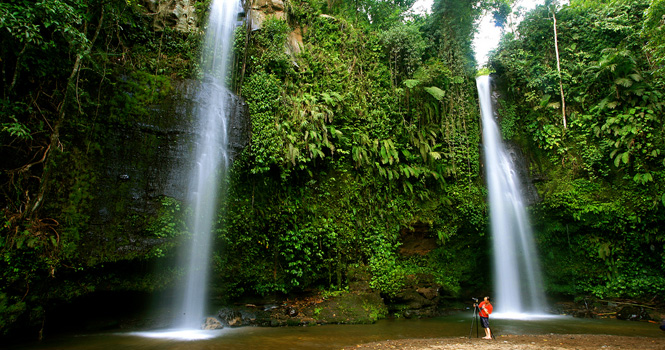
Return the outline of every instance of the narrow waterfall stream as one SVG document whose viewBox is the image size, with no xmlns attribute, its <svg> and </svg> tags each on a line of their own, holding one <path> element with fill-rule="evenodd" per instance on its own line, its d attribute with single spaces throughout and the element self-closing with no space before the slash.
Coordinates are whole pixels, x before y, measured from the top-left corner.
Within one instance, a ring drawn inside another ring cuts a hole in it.
<svg viewBox="0 0 665 350">
<path fill-rule="evenodd" d="M 179 295 L 181 302 L 176 326 L 183 329 L 200 329 L 205 313 L 208 290 L 207 289 L 213 231 L 217 216 L 218 201 L 224 195 L 222 183 L 229 165 L 227 133 L 229 92 L 225 88 L 225 82 L 230 67 L 232 51 L 232 36 L 240 6 L 239 0 L 213 0 L 210 11 L 202 53 L 202 67 L 203 79 L 197 99 L 198 107 L 196 113 L 196 133 L 199 138 L 196 143 L 195 158 L 190 176 L 189 203 L 193 211 L 187 223 L 192 236 L 188 244 L 183 247 L 180 260 L 181 266 L 185 267 L 185 282 Z"/>
<path fill-rule="evenodd" d="M 543 314 L 546 306 L 539 263 L 531 227 L 524 203 L 522 192 L 513 161 L 503 145 L 500 131 L 495 120 L 491 97 L 491 81 L 489 76 L 477 77 L 477 86 L 482 117 L 482 128 L 486 176 L 488 186 L 494 263 L 494 301 L 496 316 L 508 318 L 523 318 L 530 314 Z"/>
</svg>

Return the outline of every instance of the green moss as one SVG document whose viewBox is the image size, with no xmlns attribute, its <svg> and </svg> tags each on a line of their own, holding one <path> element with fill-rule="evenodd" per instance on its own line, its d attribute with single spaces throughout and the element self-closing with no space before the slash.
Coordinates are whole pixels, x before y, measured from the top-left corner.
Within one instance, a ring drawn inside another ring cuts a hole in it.
<svg viewBox="0 0 665 350">
<path fill-rule="evenodd" d="M 313 316 L 318 322 L 327 323 L 354 324 L 364 324 L 373 323 L 382 318 L 386 317 L 388 310 L 381 297 L 376 293 L 341 292 L 332 297 L 326 298 L 326 300 L 319 304 L 311 310 L 305 311 Z"/>
</svg>

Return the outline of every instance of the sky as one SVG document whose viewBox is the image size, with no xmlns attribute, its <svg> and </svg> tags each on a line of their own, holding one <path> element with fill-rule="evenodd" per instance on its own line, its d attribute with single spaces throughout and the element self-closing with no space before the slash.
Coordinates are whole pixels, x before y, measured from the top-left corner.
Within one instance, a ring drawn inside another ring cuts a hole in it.
<svg viewBox="0 0 665 350">
<path fill-rule="evenodd" d="M 474 39 L 474 44 L 476 56 L 476 60 L 479 66 L 484 66 L 487 62 L 487 54 L 498 45 L 501 35 L 501 30 L 493 24 L 491 13 L 487 13 L 483 18 L 481 18 L 479 30 Z M 544 3 L 544 0 L 517 0 L 514 7 L 520 6 L 524 7 L 526 11 L 528 11 Z M 430 0 L 417 0 L 420 1 L 432 1 Z"/>
<path fill-rule="evenodd" d="M 484 66 L 487 61 L 487 54 L 498 45 L 502 31 L 492 23 L 492 18 L 491 13 L 487 13 L 480 21 L 479 31 L 474 38 L 474 44 L 477 62 L 480 67 Z M 414 4 L 413 11 L 419 13 L 430 12 L 433 0 L 419 0 Z M 545 2 L 542 0 L 517 0 L 515 6 L 522 6 L 528 11 Z"/>
</svg>

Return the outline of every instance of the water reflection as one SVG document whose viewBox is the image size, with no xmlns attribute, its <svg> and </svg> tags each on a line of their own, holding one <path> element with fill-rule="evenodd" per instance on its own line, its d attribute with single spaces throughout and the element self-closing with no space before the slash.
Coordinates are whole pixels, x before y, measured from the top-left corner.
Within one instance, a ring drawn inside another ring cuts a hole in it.
<svg viewBox="0 0 665 350">
<path fill-rule="evenodd" d="M 209 339 L 219 337 L 228 332 L 228 330 L 192 330 L 175 329 L 171 330 L 156 331 L 136 332 L 128 333 L 128 335 L 150 338 L 163 339 L 180 340 L 189 341 Z"/>
<path fill-rule="evenodd" d="M 523 313 L 513 312 L 515 313 L 505 312 L 494 312 L 491 316 L 492 319 L 505 319 L 526 320 L 530 320 L 549 319 L 561 317 L 566 317 L 564 316 L 555 315 L 547 314 Z"/>
<path fill-rule="evenodd" d="M 468 337 L 471 329 L 472 314 L 470 311 L 446 317 L 420 320 L 383 320 L 372 325 L 329 325 L 325 326 L 269 328 L 251 327 L 225 329 L 220 331 L 208 331 L 212 338 L 207 339 L 187 340 L 175 337 L 151 337 L 147 335 L 159 332 L 113 333 L 84 335 L 71 337 L 53 338 L 38 344 L 25 345 L 11 349 L 60 349 L 64 350 L 93 349 L 107 350 L 120 348 L 148 350 L 155 349 L 177 350 L 181 349 L 194 350 L 219 349 L 225 348 L 266 350 L 287 349 L 301 350 L 308 349 L 337 349 L 358 344 L 377 341 L 413 338 Z M 658 330 L 658 325 L 642 322 L 619 321 L 614 319 L 600 320 L 579 319 L 562 316 L 558 317 L 529 320 L 501 319 L 491 319 L 492 328 L 496 336 L 512 334 L 600 334 L 665 338 L 665 332 Z"/>
</svg>

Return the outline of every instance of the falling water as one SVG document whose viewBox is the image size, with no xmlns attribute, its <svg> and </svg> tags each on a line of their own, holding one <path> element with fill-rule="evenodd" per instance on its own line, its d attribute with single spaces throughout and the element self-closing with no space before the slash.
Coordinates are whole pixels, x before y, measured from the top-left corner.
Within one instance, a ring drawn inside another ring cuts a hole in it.
<svg viewBox="0 0 665 350">
<path fill-rule="evenodd" d="M 186 282 L 182 288 L 178 327 L 186 329 L 200 329 L 205 314 L 213 224 L 216 222 L 217 204 L 220 194 L 221 183 L 229 164 L 227 149 L 228 98 L 229 94 L 225 87 L 232 50 L 232 36 L 239 8 L 239 0 L 213 0 L 211 7 L 202 54 L 202 68 L 203 78 L 197 98 L 197 133 L 198 137 L 195 154 L 195 161 L 190 178 L 189 202 L 193 211 L 188 223 L 192 236 L 181 255 L 182 266 L 186 267 L 185 274 Z"/>
<path fill-rule="evenodd" d="M 490 76 L 477 77 L 477 83 L 482 119 L 486 174 L 489 194 L 490 216 L 493 242 L 495 293 L 495 311 L 503 317 L 522 317 L 526 315 L 543 313 L 545 304 L 542 279 L 531 228 L 525 208 L 519 181 L 511 158 L 506 151 L 501 139 L 501 135 L 494 117 L 491 98 Z"/>
</svg>

